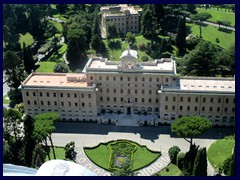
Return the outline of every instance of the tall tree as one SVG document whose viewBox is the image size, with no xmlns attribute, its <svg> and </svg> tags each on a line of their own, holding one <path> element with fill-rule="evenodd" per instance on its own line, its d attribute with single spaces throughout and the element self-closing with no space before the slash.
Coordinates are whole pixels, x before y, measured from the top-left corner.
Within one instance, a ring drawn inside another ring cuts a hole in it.
<svg viewBox="0 0 240 180">
<path fill-rule="evenodd" d="M 164 21 L 165 15 L 165 10 L 162 4 L 155 4 L 153 5 L 154 9 L 154 16 L 156 17 L 156 21 L 159 29 L 162 29 Z"/>
<path fill-rule="evenodd" d="M 32 157 L 36 142 L 35 141 L 33 137 L 34 124 L 34 120 L 30 115 L 26 115 L 24 118 L 24 135 L 25 133 L 24 140 L 24 146 L 23 144 L 24 152 L 24 157 L 25 165 L 29 167 L 31 167 L 32 161 Z"/>
<path fill-rule="evenodd" d="M 176 39 L 176 46 L 178 47 L 179 51 L 180 56 L 182 53 L 183 55 L 184 50 L 186 47 L 186 34 L 187 36 L 186 27 L 186 22 L 185 17 L 180 17 L 179 20 L 177 32 Z"/>
<path fill-rule="evenodd" d="M 3 63 L 3 67 L 5 71 L 6 79 L 6 81 L 9 87 L 16 89 L 18 89 L 18 88 L 23 80 L 26 78 L 26 74 L 24 73 L 24 69 L 23 62 L 19 57 L 19 56 L 15 54 L 15 53 L 11 51 L 7 51 L 4 55 Z"/>
<path fill-rule="evenodd" d="M 129 44 L 133 45 L 136 41 L 135 34 L 133 34 L 130 32 L 129 31 L 126 35 L 126 39 Z"/>
<path fill-rule="evenodd" d="M 203 21 L 205 21 L 212 17 L 211 14 L 207 13 L 197 13 L 199 14 L 192 15 L 190 16 L 192 20 L 193 20 L 197 21 L 199 25 L 199 29 L 200 33 L 199 32 L 199 37 L 202 38 L 202 25 Z"/>
<path fill-rule="evenodd" d="M 30 46 L 26 47 L 26 45 L 24 41 L 23 43 L 23 56 L 24 66 L 27 73 L 29 74 L 33 71 L 31 70 L 35 70 L 35 63 L 32 55 Z"/>
<path fill-rule="evenodd" d="M 155 16 L 154 18 L 154 13 L 151 7 L 151 5 L 148 5 L 146 9 L 146 11 L 145 9 L 141 18 L 141 34 L 146 38 L 147 38 L 151 39 L 151 43 L 153 43 L 153 39 L 156 37 L 157 33 L 157 24 Z"/>
<path fill-rule="evenodd" d="M 34 128 L 34 132 L 33 132 L 35 139 L 39 142 L 40 142 L 44 143 L 46 147 L 48 146 L 47 142 L 49 139 L 53 153 L 54 159 L 56 159 L 55 151 L 54 148 L 52 138 L 51 136 L 53 132 L 54 132 L 56 128 L 55 129 L 54 123 L 60 119 L 60 115 L 58 113 L 52 112 L 49 112 L 45 113 L 39 114 L 34 117 L 35 121 Z M 49 152 L 47 152 L 48 154 L 49 159 L 50 159 Z"/>
<path fill-rule="evenodd" d="M 37 168 L 38 168 L 45 162 L 45 158 L 46 154 L 41 144 L 37 144 L 34 149 L 32 157 L 32 167 Z"/>
<path fill-rule="evenodd" d="M 68 9 L 68 5 L 66 4 L 58 4 L 57 3 L 56 8 L 60 14 L 64 14 Z"/>
<path fill-rule="evenodd" d="M 113 40 L 114 42 L 114 39 L 117 35 L 118 34 L 117 29 L 115 23 L 108 23 L 107 28 L 107 38 L 111 40 L 112 38 Z"/>
<path fill-rule="evenodd" d="M 207 176 L 207 161 L 206 148 L 201 148 L 203 149 L 199 149 L 196 157 L 194 163 L 193 170 L 193 174 L 191 175 L 196 176 Z"/>
<path fill-rule="evenodd" d="M 219 65 L 217 60 L 216 56 L 221 50 L 219 47 L 209 42 L 203 40 L 199 42 L 199 44 L 193 50 L 182 59 L 183 64 L 185 67 L 182 72 L 183 75 L 196 76 L 216 76 L 218 73 L 218 69 L 217 69 Z"/>
<path fill-rule="evenodd" d="M 191 116 L 189 117 L 182 117 L 178 119 L 171 124 L 171 129 L 172 133 L 173 133 L 179 137 L 183 138 L 188 142 L 190 143 L 190 147 L 191 147 L 193 143 L 192 142 L 193 138 L 198 137 L 198 136 L 203 134 L 209 130 L 212 126 L 212 125 L 211 121 L 206 118 L 198 116 Z M 190 140 L 186 139 L 189 138 L 190 138 Z"/>
<path fill-rule="evenodd" d="M 101 51 L 102 47 L 102 43 L 103 43 L 100 36 L 96 34 L 94 35 L 92 35 L 91 44 L 92 49 L 94 49 L 96 53 L 102 52 Z"/>
</svg>

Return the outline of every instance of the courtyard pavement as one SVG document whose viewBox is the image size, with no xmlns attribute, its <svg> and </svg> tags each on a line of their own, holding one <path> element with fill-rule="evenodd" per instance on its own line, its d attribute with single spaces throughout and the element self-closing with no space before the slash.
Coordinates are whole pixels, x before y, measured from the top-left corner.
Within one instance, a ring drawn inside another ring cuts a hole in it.
<svg viewBox="0 0 240 180">
<path fill-rule="evenodd" d="M 97 145 L 102 142 L 107 142 L 112 140 L 123 139 L 127 139 L 138 143 L 141 145 L 145 145 L 151 150 L 157 151 L 161 150 L 162 156 L 149 166 L 143 169 L 139 170 L 138 176 L 147 176 L 151 175 L 165 167 L 169 162 L 168 149 L 173 146 L 179 146 L 182 152 L 187 152 L 189 149 L 189 143 L 182 138 L 178 138 L 172 134 L 170 126 L 152 127 L 141 127 L 119 126 L 99 124 L 93 124 L 69 122 L 58 122 L 56 125 L 56 132 L 52 134 L 52 137 L 54 145 L 63 147 L 71 141 L 75 141 L 75 147 L 77 154 L 77 162 L 95 173 L 100 176 L 107 176 L 111 174 L 109 172 L 97 166 L 90 161 L 84 153 L 83 147 L 92 147 Z M 193 143 L 201 147 L 205 147 L 208 149 L 212 143 L 218 139 L 222 138 L 226 135 L 232 134 L 234 131 L 234 129 L 228 128 L 213 128 L 203 135 L 195 139 L 193 139 Z M 208 162 L 208 175 L 211 176 L 215 174 L 214 170 Z"/>
</svg>

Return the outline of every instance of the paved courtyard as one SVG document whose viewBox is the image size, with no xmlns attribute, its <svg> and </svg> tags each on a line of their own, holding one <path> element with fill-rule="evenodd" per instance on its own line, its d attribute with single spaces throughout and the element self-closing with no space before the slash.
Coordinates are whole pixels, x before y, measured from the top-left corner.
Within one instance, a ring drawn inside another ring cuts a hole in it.
<svg viewBox="0 0 240 180">
<path fill-rule="evenodd" d="M 169 126 L 153 127 L 140 127 L 120 126 L 97 124 L 70 123 L 59 122 L 56 126 L 56 132 L 52 136 L 53 141 L 55 146 L 64 146 L 71 141 L 75 142 L 78 163 L 86 167 L 100 176 L 106 176 L 110 175 L 110 173 L 97 166 L 90 161 L 86 156 L 83 151 L 83 147 L 90 147 L 95 146 L 102 142 L 120 139 L 126 139 L 131 140 L 140 144 L 141 145 L 146 145 L 150 150 L 161 151 L 163 156 L 149 166 L 139 171 L 138 175 L 143 176 L 147 176 L 151 175 L 160 170 L 164 167 L 169 163 L 168 149 L 174 145 L 179 146 L 182 152 L 187 152 L 189 149 L 189 143 L 182 138 L 178 138 L 172 134 Z M 208 149 L 212 143 L 216 140 L 234 132 L 234 129 L 226 128 L 213 128 L 208 132 L 200 137 L 193 140 L 193 142 L 201 147 L 205 147 Z M 210 176 L 214 174 L 214 170 L 209 163 L 208 168 L 208 175 Z"/>
</svg>

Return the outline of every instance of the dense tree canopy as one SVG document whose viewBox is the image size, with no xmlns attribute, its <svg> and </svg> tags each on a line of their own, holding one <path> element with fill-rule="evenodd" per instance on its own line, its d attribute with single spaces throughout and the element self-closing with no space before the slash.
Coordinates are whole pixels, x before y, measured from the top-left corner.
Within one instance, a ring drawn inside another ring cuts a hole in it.
<svg viewBox="0 0 240 180">
<path fill-rule="evenodd" d="M 178 119 L 171 124 L 171 129 L 173 133 L 179 137 L 181 137 L 183 138 L 190 143 L 191 146 L 192 144 L 192 139 L 201 135 L 208 131 L 212 126 L 212 125 L 211 121 L 203 117 L 197 116 L 192 116 L 188 117 L 182 117 Z M 190 141 L 186 139 L 186 138 L 190 138 Z"/>
</svg>

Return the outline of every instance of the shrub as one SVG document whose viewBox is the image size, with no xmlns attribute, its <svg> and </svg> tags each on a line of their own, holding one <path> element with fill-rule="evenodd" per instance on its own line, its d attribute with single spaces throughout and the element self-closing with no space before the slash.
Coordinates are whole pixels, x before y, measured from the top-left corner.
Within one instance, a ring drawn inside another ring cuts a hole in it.
<svg viewBox="0 0 240 180">
<path fill-rule="evenodd" d="M 69 72 L 69 68 L 68 65 L 62 62 L 58 63 L 54 66 L 54 72 L 57 73 L 68 73 Z"/>
<path fill-rule="evenodd" d="M 70 141 L 72 142 L 67 143 L 64 149 L 65 149 L 65 158 L 67 159 L 74 160 L 75 158 L 75 151 L 74 150 L 75 146 L 75 142 L 74 141 Z"/>
<path fill-rule="evenodd" d="M 148 56 L 142 56 L 142 58 L 141 58 L 143 62 L 145 62 L 149 60 Z"/>
<path fill-rule="evenodd" d="M 143 43 L 142 42 L 139 46 L 140 51 L 144 51 L 145 49 L 145 44 Z"/>
<path fill-rule="evenodd" d="M 216 42 L 219 43 L 220 42 L 219 38 L 216 38 Z"/>
<path fill-rule="evenodd" d="M 174 146 L 170 148 L 169 147 L 168 153 L 170 157 L 171 162 L 176 165 L 177 163 L 177 156 L 180 151 L 181 151 L 179 147 L 178 146 Z"/>
<path fill-rule="evenodd" d="M 179 154 L 178 152 L 177 159 L 177 165 L 180 170 L 182 170 L 183 166 L 184 156 L 185 158 L 185 153 L 181 152 Z"/>
</svg>

